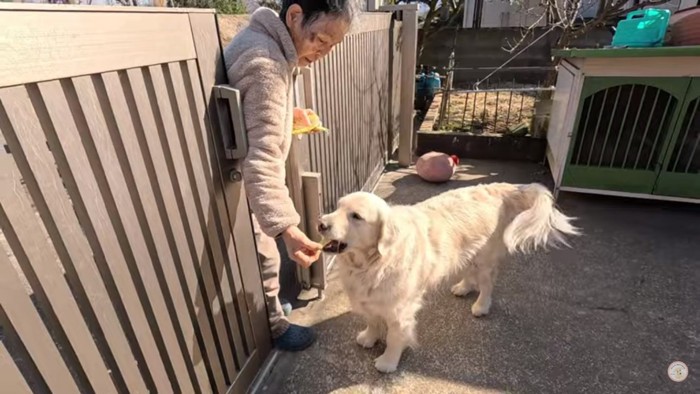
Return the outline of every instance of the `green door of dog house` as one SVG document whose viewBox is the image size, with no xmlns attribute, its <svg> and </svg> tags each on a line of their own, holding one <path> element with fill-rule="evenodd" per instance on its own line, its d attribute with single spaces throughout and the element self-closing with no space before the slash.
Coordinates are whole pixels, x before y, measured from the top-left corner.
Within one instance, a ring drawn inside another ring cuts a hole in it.
<svg viewBox="0 0 700 394">
<path fill-rule="evenodd" d="M 662 164 L 654 192 L 659 195 L 670 196 L 676 196 L 700 199 L 700 78 L 693 78 L 680 110 L 678 119 Z"/>
<path fill-rule="evenodd" d="M 560 64 L 548 137 L 547 158 L 554 177 L 557 190 L 700 202 L 700 65 L 700 47 L 677 48 L 569 50 L 558 53 L 564 58 Z"/>
</svg>

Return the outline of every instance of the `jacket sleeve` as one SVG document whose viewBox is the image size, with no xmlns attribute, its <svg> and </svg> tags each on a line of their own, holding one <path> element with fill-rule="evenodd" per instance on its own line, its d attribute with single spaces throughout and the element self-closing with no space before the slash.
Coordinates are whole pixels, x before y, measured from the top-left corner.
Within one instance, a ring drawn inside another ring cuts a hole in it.
<svg viewBox="0 0 700 394">
<path fill-rule="evenodd" d="M 243 176 L 251 208 L 259 223 L 262 231 L 271 237 L 275 237 L 291 226 L 300 224 L 300 217 L 295 208 L 284 178 L 286 158 L 281 147 L 286 134 L 292 130 L 285 130 L 285 121 L 288 99 L 288 89 L 286 65 L 272 59 L 268 56 L 247 57 L 246 62 L 236 62 L 228 71 L 230 81 L 236 81 L 235 86 L 241 93 L 243 112 L 248 138 L 249 151 L 243 162 Z"/>
</svg>

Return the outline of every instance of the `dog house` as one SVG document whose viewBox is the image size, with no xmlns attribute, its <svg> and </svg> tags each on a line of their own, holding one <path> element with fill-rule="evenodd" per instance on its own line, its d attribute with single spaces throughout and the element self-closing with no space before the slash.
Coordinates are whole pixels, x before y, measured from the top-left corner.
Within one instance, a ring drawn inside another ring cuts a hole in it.
<svg viewBox="0 0 700 394">
<path fill-rule="evenodd" d="M 547 159 L 555 181 L 555 191 L 565 191 L 617 195 L 621 196 L 694 202 L 700 202 L 700 47 L 664 47 L 632 49 L 573 49 L 556 52 L 562 59 L 559 65 L 556 89 L 547 139 Z"/>
</svg>

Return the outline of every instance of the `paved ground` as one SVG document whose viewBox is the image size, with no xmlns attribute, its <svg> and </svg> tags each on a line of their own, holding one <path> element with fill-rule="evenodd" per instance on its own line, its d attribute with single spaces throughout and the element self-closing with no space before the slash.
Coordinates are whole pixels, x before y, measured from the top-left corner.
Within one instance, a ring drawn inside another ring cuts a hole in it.
<svg viewBox="0 0 700 394">
<path fill-rule="evenodd" d="M 356 332 L 363 328 L 360 321 L 348 311 L 348 303 L 333 274 L 325 299 L 293 313 L 294 321 L 316 326 L 320 340 L 308 351 L 298 354 L 283 354 L 261 391 L 267 393 L 578 393 L 700 393 L 700 208 L 693 206 L 565 194 L 558 201 L 565 212 L 577 217 L 586 235 L 573 241 L 573 248 L 517 257 L 504 265 L 495 290 L 491 315 L 482 319 L 473 318 L 468 310 L 475 297 L 460 300 L 450 295 L 446 287 L 430 295 L 419 317 L 419 348 L 405 353 L 398 372 L 385 376 L 374 370 L 372 361 L 383 349 L 363 350 L 353 342 Z M 491 181 L 548 181 L 544 167 L 520 163 L 467 162 L 453 182 L 439 186 L 425 185 L 409 171 L 389 172 L 383 178 L 376 192 L 395 203 L 413 203 L 450 188 Z M 673 383 L 667 376 L 667 366 L 674 360 L 682 360 L 690 367 L 690 376 L 684 383 Z"/>
</svg>

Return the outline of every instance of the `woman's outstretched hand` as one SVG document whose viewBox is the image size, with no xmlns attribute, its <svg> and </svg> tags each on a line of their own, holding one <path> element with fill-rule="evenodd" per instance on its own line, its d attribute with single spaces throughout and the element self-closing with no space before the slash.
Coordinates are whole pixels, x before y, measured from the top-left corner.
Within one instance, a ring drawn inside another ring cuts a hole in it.
<svg viewBox="0 0 700 394">
<path fill-rule="evenodd" d="M 282 235 L 287 251 L 289 257 L 302 267 L 307 268 L 320 258 L 322 249 L 322 245 L 312 241 L 296 226 L 292 226 L 285 230 Z"/>
</svg>

